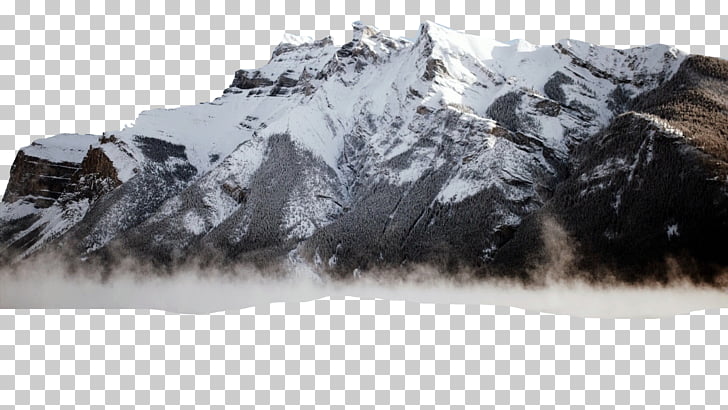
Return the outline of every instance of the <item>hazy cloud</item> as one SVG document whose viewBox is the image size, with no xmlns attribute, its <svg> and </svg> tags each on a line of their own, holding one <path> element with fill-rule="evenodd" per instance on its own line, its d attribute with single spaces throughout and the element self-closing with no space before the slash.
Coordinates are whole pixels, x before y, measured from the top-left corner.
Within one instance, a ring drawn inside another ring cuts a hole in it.
<svg viewBox="0 0 728 410">
<path fill-rule="evenodd" d="M 122 263 L 105 280 L 97 273 L 70 268 L 58 259 L 47 256 L 29 261 L 15 270 L 4 269 L 0 274 L 0 308 L 124 308 L 159 309 L 174 313 L 210 313 L 223 310 L 232 311 L 251 306 L 283 301 L 294 303 L 331 296 L 335 298 L 347 296 L 434 303 L 485 304 L 520 307 L 528 310 L 596 317 L 665 316 L 709 308 L 728 307 L 728 295 L 725 290 L 714 288 L 700 288 L 684 284 L 645 287 L 623 286 L 594 286 L 578 280 L 566 281 L 561 280 L 545 281 L 543 285 L 527 287 L 508 281 L 484 280 L 473 281 L 464 275 L 455 279 L 445 279 L 428 267 L 413 268 L 406 274 L 394 272 L 365 273 L 361 278 L 348 280 L 322 280 L 304 265 L 291 265 L 287 276 L 273 279 L 252 268 L 240 266 L 228 272 L 181 268 L 175 275 L 161 275 L 149 272 L 147 267 L 130 262 Z M 555 266 L 569 261 L 566 255 L 557 259 Z"/>
</svg>

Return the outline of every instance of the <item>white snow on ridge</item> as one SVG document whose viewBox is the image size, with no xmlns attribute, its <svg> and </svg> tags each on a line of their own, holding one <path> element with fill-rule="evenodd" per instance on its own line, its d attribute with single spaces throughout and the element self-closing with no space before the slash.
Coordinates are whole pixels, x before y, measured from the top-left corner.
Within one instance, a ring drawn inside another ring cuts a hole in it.
<svg viewBox="0 0 728 410">
<path fill-rule="evenodd" d="M 52 137 L 36 140 L 30 145 L 21 149 L 26 155 L 48 160 L 52 162 L 64 162 L 81 163 L 86 154 L 91 146 L 95 147 L 99 145 L 99 136 L 87 134 L 60 134 Z"/>
<path fill-rule="evenodd" d="M 242 119 L 234 104 L 224 108 L 220 105 L 206 104 L 201 104 L 196 106 L 188 106 L 172 109 L 144 111 L 139 116 L 134 126 L 120 131 L 115 136 L 133 143 L 135 135 L 160 139 L 176 145 L 184 145 L 189 162 L 199 170 L 204 172 L 210 165 L 210 155 L 227 156 L 242 140 L 242 132 L 236 126 Z"/>
<path fill-rule="evenodd" d="M 285 32 L 281 44 L 288 44 L 298 46 L 305 44 L 311 43 L 315 40 L 309 36 L 303 36 Z"/>
<path fill-rule="evenodd" d="M 282 76 L 291 79 L 296 80 L 300 78 L 305 69 L 309 74 L 314 74 L 321 70 L 326 63 L 330 60 L 339 47 L 335 46 L 324 39 L 316 41 L 308 37 L 297 36 L 287 33 L 283 40 L 275 50 L 273 55 L 267 64 L 257 69 L 249 70 L 245 70 L 250 75 L 259 75 L 274 82 Z"/>
<path fill-rule="evenodd" d="M 123 147 L 114 143 L 100 145 L 108 159 L 113 163 L 116 170 L 118 179 L 123 183 L 127 181 L 135 175 L 138 170 L 139 163 L 143 160 L 140 152 L 127 144 L 123 144 Z"/>
<path fill-rule="evenodd" d="M 612 71 L 623 78 L 634 78 L 635 74 L 640 74 L 646 72 L 657 72 L 667 68 L 670 75 L 679 67 L 679 63 L 688 55 L 674 46 L 662 44 L 655 44 L 623 49 L 613 49 L 578 40 L 564 39 L 556 43 L 573 55 L 586 61 L 598 68 L 608 71 Z M 665 66 L 665 58 L 672 58 L 677 64 Z"/>
<path fill-rule="evenodd" d="M 309 99 L 298 96 L 276 97 L 258 96 L 252 101 L 245 94 L 224 95 L 213 102 L 173 109 L 158 109 L 142 112 L 134 125 L 115 133 L 117 137 L 128 142 L 136 135 L 157 138 L 185 146 L 190 163 L 202 174 L 213 168 L 209 156 L 226 157 L 242 142 L 250 138 L 252 131 L 238 126 L 247 115 L 254 115 L 269 127 L 263 134 L 288 131 L 334 168 L 343 145 L 341 137 L 351 126 L 364 107 L 374 115 L 381 116 L 396 109 L 407 123 L 414 108 L 406 99 L 408 88 L 422 89 L 418 45 L 425 41 L 432 41 L 431 57 L 443 60 L 448 73 L 429 85 L 421 102 L 432 108 L 453 104 L 471 108 L 477 116 L 486 117 L 485 111 L 493 100 L 508 91 L 529 87 L 540 93 L 550 75 L 568 65 L 571 59 L 550 46 L 533 45 L 523 40 L 500 42 L 456 31 L 430 21 L 422 23 L 419 37 L 412 43 L 401 43 L 402 49 L 387 51 L 392 57 L 379 62 L 382 68 L 367 68 L 362 76 L 353 75 L 349 68 L 340 76 L 350 87 L 338 81 L 324 81 L 317 85 L 322 88 Z M 563 40 L 557 43 L 577 56 L 586 59 L 596 67 L 622 75 L 630 75 L 636 64 L 645 67 L 644 71 L 655 71 L 664 65 L 662 58 L 668 53 L 679 59 L 685 55 L 673 47 L 658 45 L 623 51 L 599 47 L 581 41 Z M 334 57 L 338 47 L 333 45 L 316 45 L 312 38 L 285 33 L 280 44 L 294 46 L 273 57 L 269 63 L 258 70 L 263 77 L 273 81 L 282 75 L 297 80 L 305 68 L 314 74 Z M 35 142 L 41 146 L 24 148 L 26 154 L 81 161 L 89 145 L 97 144 L 96 136 L 60 136 Z M 354 38 L 384 57 L 383 34 L 374 27 L 356 21 Z M 544 119 L 543 125 L 548 125 L 543 138 L 557 145 L 562 140 L 559 127 L 552 119 Z M 610 90 L 614 87 L 606 80 L 597 80 L 598 89 Z M 130 166 L 122 169 L 123 181 L 133 176 Z M 494 86 L 492 78 L 504 78 L 507 82 L 501 86 Z M 606 95 L 598 95 L 596 99 L 605 101 Z"/>
<path fill-rule="evenodd" d="M 629 115 L 634 115 L 638 117 L 646 120 L 652 123 L 667 134 L 674 137 L 681 138 L 685 137 L 681 130 L 673 126 L 666 120 L 660 117 L 653 114 L 637 112 L 630 112 Z"/>
<path fill-rule="evenodd" d="M 483 187 L 478 181 L 468 180 L 456 177 L 448 181 L 448 182 L 440 193 L 437 199 L 441 202 L 458 202 L 458 201 L 475 194 L 480 191 Z"/>
<path fill-rule="evenodd" d="M 194 235 L 198 235 L 205 232 L 206 229 L 205 224 L 203 219 L 193 211 L 188 211 L 185 215 L 183 219 L 184 225 L 186 229 Z"/>
</svg>

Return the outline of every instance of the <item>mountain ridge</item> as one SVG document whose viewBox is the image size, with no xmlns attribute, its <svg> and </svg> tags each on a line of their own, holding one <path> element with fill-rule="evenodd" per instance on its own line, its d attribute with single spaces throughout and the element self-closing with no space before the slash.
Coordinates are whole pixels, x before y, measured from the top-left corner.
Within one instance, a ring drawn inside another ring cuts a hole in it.
<svg viewBox="0 0 728 410">
<path fill-rule="evenodd" d="M 471 269 L 489 271 L 500 250 L 516 236 L 523 220 L 543 209 L 585 156 L 573 154 L 627 113 L 642 94 L 657 93 L 686 65 L 697 59 L 664 44 L 618 51 L 568 39 L 551 46 L 535 46 L 524 41 L 492 42 L 425 21 L 413 40 L 391 38 L 372 26 L 354 23 L 352 41 L 337 48 L 330 38 L 315 40 L 289 36 L 275 49 L 268 64 L 256 70 L 238 70 L 220 98 L 193 106 L 143 112 L 132 127 L 98 136 L 56 136 L 22 149 L 11 170 L 11 179 L 0 209 L 0 245 L 7 260 L 20 260 L 40 250 L 62 250 L 73 257 L 110 263 L 120 257 L 147 259 L 169 268 L 192 258 L 214 263 L 251 262 L 265 266 L 293 260 L 314 265 L 316 272 L 345 276 L 382 267 L 424 262 L 448 271 Z M 666 122 L 654 132 L 669 134 L 674 127 Z M 704 91 L 702 76 L 692 87 Z M 708 138 L 720 147 L 723 137 Z"/>
</svg>

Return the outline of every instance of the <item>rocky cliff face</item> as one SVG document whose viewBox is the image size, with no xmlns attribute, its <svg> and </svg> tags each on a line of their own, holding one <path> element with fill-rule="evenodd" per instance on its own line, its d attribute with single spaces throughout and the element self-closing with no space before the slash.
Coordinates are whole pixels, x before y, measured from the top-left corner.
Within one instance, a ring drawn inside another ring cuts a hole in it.
<svg viewBox="0 0 728 410">
<path fill-rule="evenodd" d="M 38 208 L 46 208 L 50 206 L 58 199 L 81 169 L 81 164 L 67 161 L 57 162 L 28 155 L 20 150 L 11 168 L 11 174 L 7 189 L 4 196 L 3 201 L 12 203 L 22 199 L 32 203 Z"/>
<path fill-rule="evenodd" d="M 696 116 L 677 115 L 668 103 L 648 107 L 649 102 L 684 94 L 689 99 L 695 86 L 706 92 L 726 83 L 720 75 L 694 74 L 696 64 L 713 73 L 724 61 L 690 56 L 664 45 L 617 51 L 567 39 L 553 46 L 535 46 L 522 41 L 499 43 L 456 32 L 432 23 L 423 23 L 415 40 L 392 39 L 375 28 L 356 23 L 352 42 L 336 48 L 329 38 L 316 41 L 288 35 L 264 68 L 238 71 L 220 99 L 195 106 L 143 112 L 134 126 L 103 137 L 66 135 L 43 140 L 44 149 L 29 147 L 19 154 L 12 185 L 2 204 L 0 238 L 6 254 L 16 261 L 42 250 L 62 248 L 72 258 L 109 264 L 122 257 L 144 258 L 166 268 L 191 261 L 221 265 L 246 261 L 266 266 L 284 263 L 307 263 L 319 274 L 347 275 L 424 262 L 449 273 L 464 269 L 484 273 L 524 274 L 531 266 L 513 260 L 539 261 L 539 219 L 546 215 L 577 215 L 570 208 L 578 198 L 581 213 L 616 211 L 609 221 L 634 224 L 643 210 L 627 212 L 638 193 L 661 177 L 680 177 L 696 189 L 711 190 L 698 206 L 678 212 L 656 212 L 644 232 L 673 232 L 671 242 L 654 242 L 653 259 L 663 258 L 668 251 L 694 249 L 675 241 L 675 231 L 687 236 L 685 217 L 714 226 L 725 208 L 717 195 L 726 180 L 710 177 L 713 164 L 692 159 L 717 154 L 726 138 L 708 124 L 699 129 L 688 129 Z M 599 229 L 623 247 L 643 246 L 618 226 L 582 225 L 580 217 L 563 227 L 580 239 L 579 229 Z M 60 176 L 59 163 L 76 167 L 52 186 L 38 175 Z M 595 265 L 611 263 L 598 240 L 592 247 Z M 695 195 L 692 190 L 679 188 L 669 197 L 654 197 L 668 202 Z M 698 208 L 711 217 L 688 216 Z M 42 160 L 36 169 L 26 159 L 31 157 Z M 678 84 L 686 79 L 694 82 L 686 89 Z M 724 263 L 701 254 L 697 258 Z"/>
</svg>

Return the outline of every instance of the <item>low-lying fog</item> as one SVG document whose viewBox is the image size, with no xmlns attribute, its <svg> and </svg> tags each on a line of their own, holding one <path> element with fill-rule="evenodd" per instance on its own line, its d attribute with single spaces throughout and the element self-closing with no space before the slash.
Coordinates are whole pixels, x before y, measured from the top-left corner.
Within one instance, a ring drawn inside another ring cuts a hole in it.
<svg viewBox="0 0 728 410">
<path fill-rule="evenodd" d="M 122 308 L 159 309 L 174 313 L 207 313 L 238 310 L 242 308 L 274 302 L 299 302 L 327 297 L 338 298 L 350 296 L 366 299 L 406 300 L 415 302 L 512 306 L 534 311 L 590 317 L 660 317 L 713 308 L 728 307 L 728 289 L 701 287 L 677 283 L 667 286 L 632 287 L 623 285 L 592 286 L 580 281 L 549 280 L 545 286 L 531 287 L 500 281 L 456 281 L 443 279 L 424 268 L 404 280 L 380 280 L 363 275 L 359 279 L 343 281 L 321 280 L 303 265 L 292 266 L 289 278 L 272 280 L 251 269 L 239 268 L 235 275 L 184 270 L 170 276 L 136 274 L 133 267 L 119 268 L 103 282 L 98 275 L 65 272 L 61 265 L 35 261 L 14 272 L 0 272 L 0 308 Z"/>
</svg>

